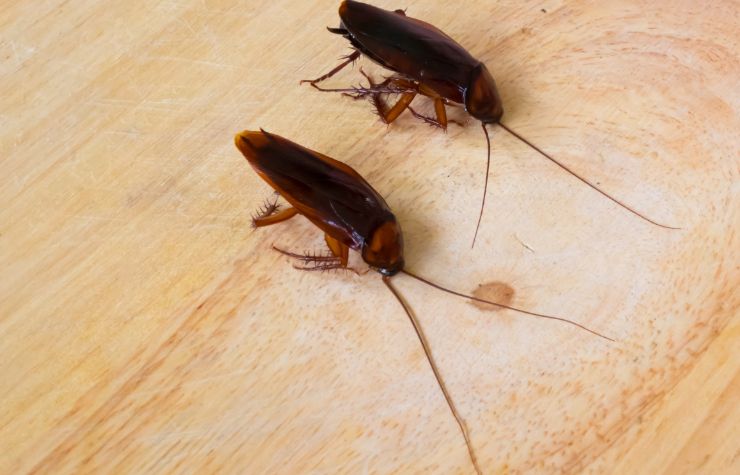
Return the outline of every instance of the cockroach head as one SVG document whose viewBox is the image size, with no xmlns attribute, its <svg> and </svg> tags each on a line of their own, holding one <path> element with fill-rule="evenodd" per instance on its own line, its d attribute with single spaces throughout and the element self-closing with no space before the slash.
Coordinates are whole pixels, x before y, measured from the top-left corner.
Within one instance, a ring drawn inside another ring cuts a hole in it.
<svg viewBox="0 0 740 475">
<path fill-rule="evenodd" d="M 470 80 L 468 86 L 465 91 L 465 108 L 468 113 L 475 118 L 486 124 L 499 122 L 503 114 L 503 106 L 494 79 L 484 64 L 482 62 L 472 70 Z"/>
<path fill-rule="evenodd" d="M 370 235 L 369 239 L 365 241 L 362 247 L 361 252 L 363 260 L 371 267 L 386 276 L 393 276 L 402 270 L 405 264 L 403 254 L 403 238 L 400 226 L 394 217 L 392 216 L 380 224 Z"/>
</svg>

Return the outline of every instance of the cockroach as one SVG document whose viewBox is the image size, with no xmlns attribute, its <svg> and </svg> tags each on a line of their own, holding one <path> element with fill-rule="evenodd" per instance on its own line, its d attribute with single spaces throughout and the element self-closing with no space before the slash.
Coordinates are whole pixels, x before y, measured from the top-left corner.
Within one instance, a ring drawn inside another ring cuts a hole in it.
<svg viewBox="0 0 740 475">
<path fill-rule="evenodd" d="M 382 280 L 403 308 L 411 322 L 439 386 L 465 440 L 471 461 L 477 473 L 481 473 L 474 450 L 464 421 L 458 412 L 441 376 L 422 328 L 411 309 L 391 282 L 391 277 L 401 273 L 439 290 L 460 297 L 510 310 L 531 316 L 569 323 L 607 340 L 613 340 L 582 325 L 564 318 L 537 313 L 464 294 L 444 287 L 405 269 L 403 235 L 398 221 L 383 198 L 353 169 L 346 164 L 260 129 L 260 131 L 243 131 L 235 136 L 235 144 L 256 172 L 275 192 L 289 203 L 291 207 L 280 210 L 276 201 L 269 201 L 253 217 L 253 227 L 264 227 L 285 221 L 299 214 L 304 216 L 323 232 L 329 251 L 323 254 L 298 254 L 272 246 L 275 251 L 301 262 L 296 269 L 308 271 L 355 270 L 348 266 L 350 249 L 357 251 L 368 266 L 382 275 Z"/>
<path fill-rule="evenodd" d="M 446 130 L 448 123 L 445 106 L 463 106 L 467 113 L 481 122 L 488 146 L 488 154 L 482 202 L 473 240 L 474 246 L 484 211 L 490 166 L 490 141 L 486 124 L 496 124 L 582 182 L 631 213 L 656 226 L 671 229 L 680 229 L 658 223 L 608 194 L 532 143 L 501 121 L 504 112 L 502 102 L 494 80 L 486 65 L 477 59 L 449 36 L 431 24 L 407 16 L 404 10 L 389 11 L 353 0 L 344 0 L 339 7 L 340 27 L 327 30 L 349 40 L 353 51 L 343 62 L 329 72 L 315 79 L 302 81 L 323 92 L 340 92 L 356 99 L 369 97 L 382 121 L 389 124 L 396 120 L 406 108 L 413 115 L 429 124 Z M 374 62 L 395 73 L 380 83 L 375 83 L 371 77 L 361 71 L 370 83 L 369 87 L 355 87 L 347 89 L 327 89 L 318 85 L 358 59 L 363 54 Z M 409 106 L 418 94 L 429 97 L 433 100 L 436 118 L 424 116 Z M 382 98 L 383 94 L 400 94 L 400 100 L 389 108 Z"/>
</svg>

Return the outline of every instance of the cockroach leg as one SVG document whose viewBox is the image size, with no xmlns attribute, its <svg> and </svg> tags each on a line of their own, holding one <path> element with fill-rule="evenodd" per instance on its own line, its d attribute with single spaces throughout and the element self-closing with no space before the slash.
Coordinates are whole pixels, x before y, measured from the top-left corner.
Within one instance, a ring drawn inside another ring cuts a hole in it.
<svg viewBox="0 0 740 475">
<path fill-rule="evenodd" d="M 417 112 L 416 110 L 409 106 L 408 108 L 412 115 L 417 118 L 434 127 L 440 128 L 446 132 L 448 123 L 453 123 L 461 127 L 466 125 L 456 120 L 447 119 L 446 112 L 444 108 L 444 103 L 441 104 L 442 109 L 438 109 L 437 105 L 442 99 L 435 99 L 435 110 L 437 114 L 437 118 L 426 116 Z M 440 110 L 442 111 L 440 116 Z"/>
<path fill-rule="evenodd" d="M 260 207 L 255 215 L 257 217 L 263 217 L 268 216 L 272 214 L 280 208 L 278 201 L 280 194 L 273 192 L 273 200 L 266 199 Z"/>
<path fill-rule="evenodd" d="M 404 110 L 406 110 L 417 94 L 416 92 L 408 92 L 401 94 L 401 97 L 395 105 L 389 109 L 380 96 L 380 94 L 376 94 L 372 96 L 372 101 L 378 115 L 385 124 L 390 124 L 396 120 Z"/>
<path fill-rule="evenodd" d="M 355 50 L 354 52 L 344 58 L 346 60 L 340 64 L 329 72 L 323 75 L 318 78 L 311 80 L 301 80 L 299 84 L 308 83 L 314 85 L 327 79 L 332 77 L 348 65 L 353 63 L 359 58 L 361 54 L 359 51 Z"/>
<path fill-rule="evenodd" d="M 448 123 L 446 112 L 445 105 L 441 98 L 435 98 L 434 101 L 436 119 L 419 113 L 409 106 L 409 111 L 417 118 L 422 120 L 433 127 L 438 127 L 442 129 L 446 132 Z"/>
<path fill-rule="evenodd" d="M 409 106 L 408 109 L 411 114 L 418 119 L 419 119 L 431 126 L 440 128 L 446 131 L 447 127 L 447 124 L 444 124 L 437 119 L 433 117 L 426 116 L 417 112 L 416 110 Z"/>
<path fill-rule="evenodd" d="M 414 82 L 398 77 L 393 77 L 387 78 L 381 83 L 375 83 L 371 76 L 370 76 L 361 69 L 360 72 L 369 81 L 370 87 L 332 88 L 323 88 L 314 83 L 310 84 L 316 89 L 322 92 L 338 92 L 355 100 L 361 99 L 369 97 L 375 108 L 376 112 L 384 123 L 389 124 L 392 122 L 406 109 L 417 93 L 418 87 Z M 381 96 L 383 94 L 402 94 L 401 99 L 392 108 L 388 108 Z"/>
<path fill-rule="evenodd" d="M 252 224 L 254 228 L 267 226 L 285 221 L 291 218 L 297 214 L 297 210 L 293 207 L 278 211 L 279 207 L 278 203 L 273 203 L 271 207 L 265 208 L 256 216 L 252 216 Z"/>
<path fill-rule="evenodd" d="M 316 254 L 309 254 L 311 253 L 301 254 L 295 253 L 281 249 L 273 245 L 272 249 L 288 257 L 300 260 L 304 262 L 322 262 L 337 261 L 340 259 L 335 256 L 331 254 L 320 255 Z"/>
<path fill-rule="evenodd" d="M 418 83 L 396 75 L 385 77 L 381 83 L 376 83 L 372 77 L 361 68 L 360 67 L 360 72 L 367 80 L 371 87 L 372 91 L 383 94 L 400 94 L 408 92 L 419 92 L 419 87 Z"/>
<path fill-rule="evenodd" d="M 253 227 L 258 227 L 255 225 L 255 221 L 272 215 L 276 213 L 280 207 L 278 203 L 279 194 L 275 194 L 273 200 L 266 199 L 264 202 L 251 217 L 253 222 Z"/>
<path fill-rule="evenodd" d="M 435 111 L 437 118 L 437 120 L 441 125 L 444 130 L 446 130 L 448 122 L 445 105 L 441 98 L 434 98 L 434 105 Z"/>
<path fill-rule="evenodd" d="M 341 264 L 346 267 L 348 263 L 349 255 L 349 247 L 337 240 L 332 237 L 328 234 L 325 234 L 325 240 L 329 248 L 333 255 L 340 259 Z"/>
<path fill-rule="evenodd" d="M 362 67 L 361 68 L 360 66 L 359 71 L 367 80 L 371 87 L 371 88 L 376 86 L 377 85 L 372 77 L 367 73 L 366 73 Z M 387 79 L 382 83 L 381 84 L 386 86 L 389 82 L 389 80 Z"/>
<path fill-rule="evenodd" d="M 309 267 L 293 266 L 295 269 L 305 271 L 325 271 L 338 270 L 352 272 L 356 274 L 356 275 L 360 275 L 358 271 L 352 268 L 344 266 L 341 264 L 323 264 Z"/>
<path fill-rule="evenodd" d="M 336 92 L 356 100 L 361 99 L 378 94 L 399 94 L 416 91 L 416 86 L 412 82 L 393 77 L 387 78 L 381 83 L 375 83 L 373 79 L 360 67 L 360 72 L 368 81 L 370 87 L 364 87 L 360 86 L 347 88 L 323 88 L 315 84 L 311 84 L 314 88 L 322 92 Z"/>
<path fill-rule="evenodd" d="M 361 68 L 360 72 L 367 78 L 371 85 L 380 87 L 381 86 L 386 87 L 390 86 L 393 91 L 397 93 L 412 92 L 420 92 L 418 83 L 399 76 L 392 76 L 386 77 L 382 83 L 375 85 L 370 76 L 365 73 Z"/>
<path fill-rule="evenodd" d="M 362 87 L 336 88 L 323 88 L 315 84 L 311 83 L 311 86 L 317 90 L 323 92 L 336 92 L 356 100 L 365 98 L 375 94 L 399 94 L 408 91 L 398 89 L 391 85 L 388 86 L 384 85 L 376 85 L 368 88 Z"/>
<path fill-rule="evenodd" d="M 375 91 L 371 96 L 371 100 L 376 110 L 377 114 L 385 124 L 389 124 L 396 120 L 405 109 L 409 108 L 410 104 L 419 92 L 417 84 L 404 78 L 393 76 L 386 78 L 382 83 L 376 84 L 372 78 L 362 70 L 359 70 L 367 80 Z M 389 109 L 381 96 L 384 93 L 394 93 L 401 94 L 401 97 L 395 105 Z M 389 88 L 391 92 L 384 90 Z"/>
<path fill-rule="evenodd" d="M 444 124 L 453 123 L 461 127 L 465 127 L 465 124 L 456 120 L 450 119 L 447 118 L 446 109 L 446 103 L 443 98 L 437 96 L 434 100 L 435 111 L 437 116 L 437 120 Z"/>
<path fill-rule="evenodd" d="M 334 250 L 330 248 L 330 252 L 324 255 L 307 253 L 303 254 L 299 254 L 283 250 L 273 245 L 272 248 L 276 251 L 288 257 L 296 259 L 306 264 L 302 266 L 296 265 L 292 266 L 297 270 L 310 271 L 320 271 L 341 270 L 350 271 L 360 276 L 357 270 L 346 266 L 346 262 L 343 262 L 342 257 L 338 257 L 334 254 Z M 347 252 L 348 255 L 348 247 Z"/>
</svg>

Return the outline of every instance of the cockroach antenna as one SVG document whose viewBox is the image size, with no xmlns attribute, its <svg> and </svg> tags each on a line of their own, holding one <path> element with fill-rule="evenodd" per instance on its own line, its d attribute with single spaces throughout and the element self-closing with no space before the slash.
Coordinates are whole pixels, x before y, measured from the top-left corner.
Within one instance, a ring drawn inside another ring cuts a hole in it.
<svg viewBox="0 0 740 475">
<path fill-rule="evenodd" d="M 479 216 L 475 231 L 474 237 L 471 246 L 473 248 L 476 240 L 479 229 L 481 223 L 484 210 L 487 192 L 488 183 L 489 179 L 490 163 L 491 146 L 489 134 L 486 127 L 486 123 L 480 122 L 485 135 L 487 144 L 487 159 L 485 176 L 484 181 L 484 187 L 483 194 Z"/>
</svg>

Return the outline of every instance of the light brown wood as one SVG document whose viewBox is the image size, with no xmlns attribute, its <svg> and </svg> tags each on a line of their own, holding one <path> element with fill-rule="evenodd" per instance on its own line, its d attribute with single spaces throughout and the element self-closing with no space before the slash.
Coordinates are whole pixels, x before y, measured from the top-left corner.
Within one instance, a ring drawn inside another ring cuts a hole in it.
<svg viewBox="0 0 740 475">
<path fill-rule="evenodd" d="M 612 344 L 565 325 L 482 309 L 399 276 L 394 282 L 418 315 L 486 473 L 740 473 L 739 270 L 739 117 L 738 2 L 608 1 L 471 1 L 455 6 L 443 1 L 376 2 L 438 25 L 488 64 L 499 85 L 509 125 L 608 191 L 653 218 L 683 228 L 674 232 L 646 224 L 594 193 L 498 128 L 492 128 L 492 165 L 487 208 L 475 250 L 469 250 L 483 183 L 485 140 L 476 124 L 442 133 L 405 114 L 389 128 L 378 121 L 368 104 L 318 92 L 297 82 L 327 72 L 349 48 L 323 27 L 337 25 L 336 1 L 238 0 L 148 1 L 52 0 L 0 2 L 0 380 L 0 473 L 471 473 L 466 447 L 404 313 L 376 275 L 298 273 L 270 244 L 297 251 L 324 248 L 323 235 L 301 217 L 268 228 L 251 230 L 250 214 L 271 193 L 232 145 L 235 131 L 262 127 L 352 165 L 389 200 L 405 230 L 408 268 L 462 292 L 499 290 L 517 306 L 572 318 L 618 340 Z M 326 82 L 339 88 L 361 81 L 357 65 Z"/>
</svg>

